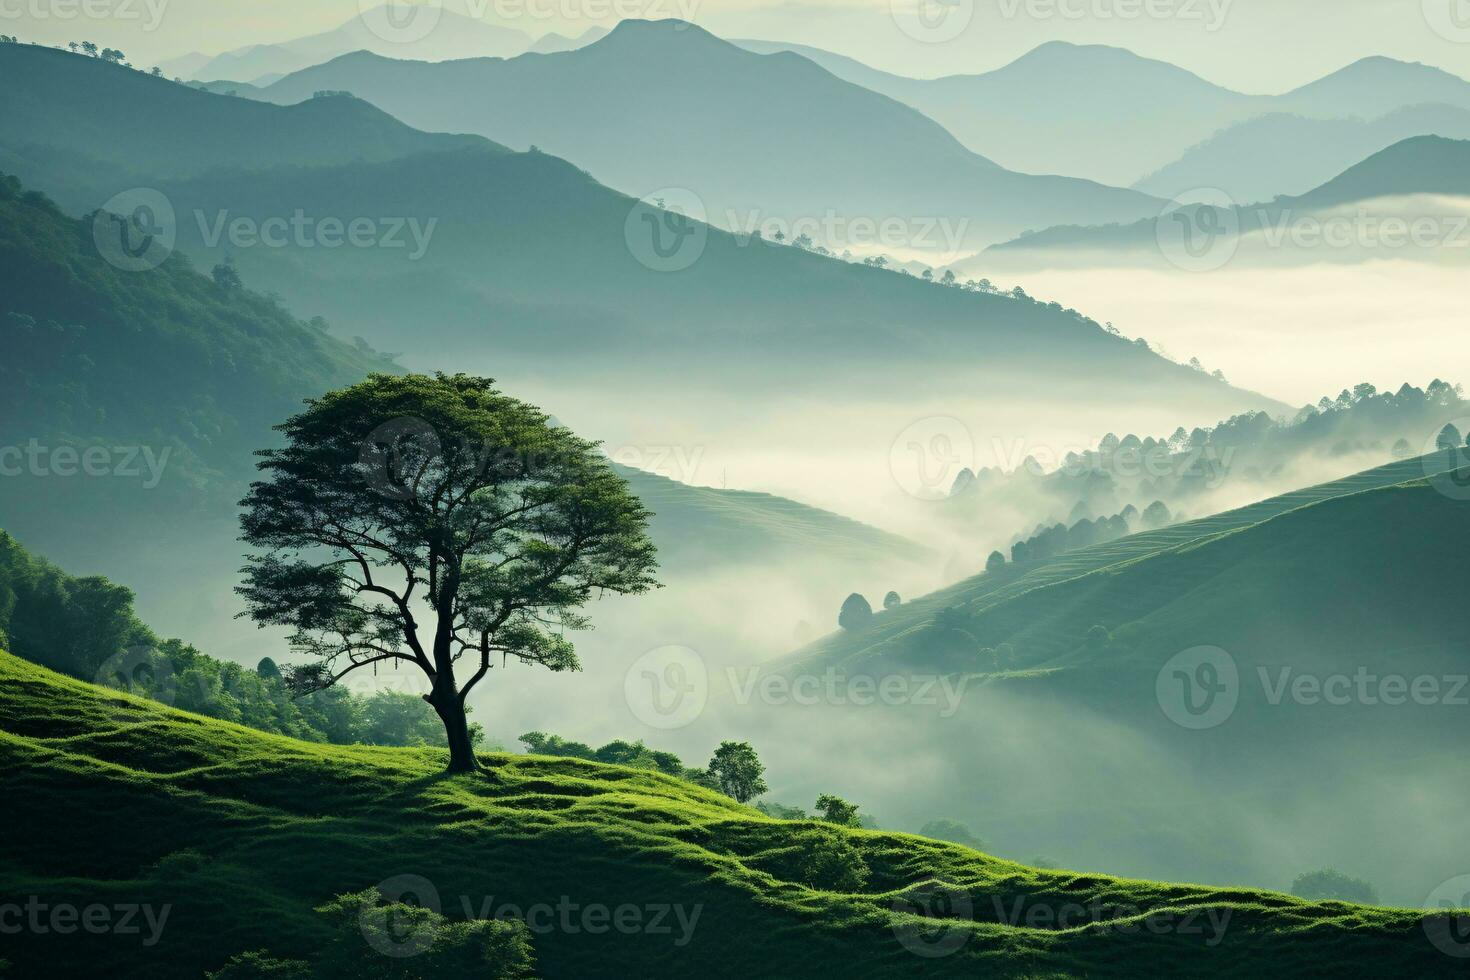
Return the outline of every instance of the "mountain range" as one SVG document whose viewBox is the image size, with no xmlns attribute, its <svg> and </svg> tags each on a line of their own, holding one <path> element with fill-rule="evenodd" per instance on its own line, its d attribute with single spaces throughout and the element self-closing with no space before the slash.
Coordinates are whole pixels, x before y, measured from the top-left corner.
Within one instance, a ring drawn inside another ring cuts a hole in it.
<svg viewBox="0 0 1470 980">
<path fill-rule="evenodd" d="M 551 352 L 560 377 L 609 385 L 618 371 L 666 368 L 682 378 L 720 359 L 720 385 L 846 390 L 860 379 L 921 377 L 931 393 L 952 385 L 971 390 L 983 376 L 998 392 L 1035 376 L 1123 379 L 1140 398 L 1184 398 L 1211 419 L 1275 404 L 1163 360 L 1076 312 L 1025 298 L 974 293 L 703 226 L 610 190 L 575 166 L 542 151 L 516 153 L 480 138 L 417 134 L 356 99 L 335 95 L 288 108 L 213 94 L 68 53 L 9 45 L 0 55 L 34 81 L 0 95 L 0 104 L 24 109 L 0 115 L 0 162 L 78 215 L 100 206 L 121 190 L 149 186 L 172 202 L 180 247 L 212 263 L 229 255 L 253 287 L 278 291 L 296 310 L 350 326 L 379 348 L 404 351 L 408 366 L 481 362 L 504 379 L 519 371 L 544 375 Z M 244 245 L 226 232 L 238 218 L 255 228 L 299 213 L 305 221 L 367 219 L 374 228 L 397 229 L 399 247 L 331 248 L 289 236 L 277 246 Z M 651 249 L 650 228 L 682 248 L 672 269 Z M 300 143 L 268 159 L 286 127 L 309 123 Z M 535 57 L 545 62 L 594 54 L 634 25 L 580 52 Z M 99 120 L 97 130 L 61 124 L 89 113 Z M 942 365 L 964 366 L 947 382 Z M 413 246 L 408 227 L 429 239 Z M 235 154 L 234 143 L 256 148 Z"/>
<path fill-rule="evenodd" d="M 573 52 L 427 63 L 356 53 L 290 75 L 247 96 L 294 104 L 321 90 L 349 91 L 416 127 L 430 131 L 478 133 L 521 150 L 534 146 L 587 167 L 602 182 L 638 197 L 668 187 L 690 190 L 712 224 L 745 234 L 776 221 L 788 238 L 796 238 L 798 218 L 818 244 L 843 251 L 949 254 L 1065 219 L 1099 223 L 1156 214 L 1163 203 L 1146 195 L 1065 177 L 1018 175 L 967 148 L 931 119 L 892 99 L 837 78 L 809 60 L 786 53 L 754 55 L 684 21 L 624 21 L 605 38 Z M 486 98 L 446 100 L 445 91 L 487 92 Z M 722 136 L 734 131 L 760 135 L 733 143 Z M 902 226 L 896 234 L 878 230 L 895 222 Z"/>
<path fill-rule="evenodd" d="M 1304 86 L 1276 95 L 1248 95 L 1213 84 L 1177 66 L 1113 47 L 1050 41 L 1000 69 L 980 74 L 916 79 L 879 72 L 856 61 L 815 48 L 768 41 L 738 41 L 747 49 L 764 53 L 790 50 L 821 65 L 833 74 L 914 107 L 945 127 L 967 146 L 1007 167 L 1024 172 L 1065 173 L 1172 198 L 1178 192 L 1219 183 L 1179 187 L 1179 180 L 1158 181 L 1149 176 L 1177 165 L 1191 175 L 1201 168 L 1179 159 L 1225 130 L 1264 115 L 1282 113 L 1324 120 L 1373 120 L 1412 106 L 1437 106 L 1470 110 L 1470 82 L 1434 67 L 1382 57 L 1365 58 Z M 1245 184 L 1241 204 L 1306 189 L 1292 184 L 1300 165 L 1277 149 L 1271 156 L 1285 161 L 1288 172 L 1276 183 L 1257 164 L 1259 179 Z M 1365 150 L 1356 159 L 1387 146 L 1366 141 L 1353 144 Z M 1313 169 L 1307 179 L 1320 182 L 1333 175 Z M 1439 119 L 1419 117 L 1420 124 L 1438 124 Z M 1206 170 L 1209 175 L 1227 170 L 1223 166 Z M 1419 130 L 1402 136 L 1439 131 Z"/>
</svg>

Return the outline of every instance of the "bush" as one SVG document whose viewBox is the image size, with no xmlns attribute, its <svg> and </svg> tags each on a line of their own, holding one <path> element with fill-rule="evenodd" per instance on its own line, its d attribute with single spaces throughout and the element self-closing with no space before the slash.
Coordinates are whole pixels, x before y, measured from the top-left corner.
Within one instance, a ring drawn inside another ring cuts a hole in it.
<svg viewBox="0 0 1470 980">
<path fill-rule="evenodd" d="M 844 601 L 839 614 L 838 624 L 842 629 L 851 630 L 858 630 L 864 628 L 870 624 L 873 617 L 873 611 L 865 597 L 857 593 L 853 593 Z"/>
<path fill-rule="evenodd" d="M 1377 892 L 1372 884 L 1364 880 L 1351 877 L 1331 868 L 1299 874 L 1291 885 L 1291 893 L 1297 897 L 1312 900 L 1329 900 L 1365 904 L 1377 904 Z"/>
<path fill-rule="evenodd" d="M 817 831 L 802 838 L 802 854 L 798 872 L 802 882 L 810 887 L 827 891 L 853 892 L 863 888 L 870 875 L 870 870 L 861 855 L 845 837 L 831 832 Z"/>
</svg>

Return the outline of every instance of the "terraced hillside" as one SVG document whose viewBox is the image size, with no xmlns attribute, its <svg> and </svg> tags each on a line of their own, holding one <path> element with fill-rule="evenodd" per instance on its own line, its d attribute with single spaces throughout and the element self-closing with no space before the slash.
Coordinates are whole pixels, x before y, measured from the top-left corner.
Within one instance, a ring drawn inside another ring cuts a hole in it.
<svg viewBox="0 0 1470 980">
<path fill-rule="evenodd" d="M 314 746 L 221 723 L 63 677 L 0 653 L 0 783 L 9 817 L 0 850 L 0 894 L 80 907 L 146 905 L 162 928 L 130 935 L 28 929 L 7 938 L 5 954 L 17 976 L 82 976 L 104 960 L 112 977 L 197 977 L 245 949 L 307 960 L 338 937 L 313 909 L 340 893 L 413 881 L 453 919 L 484 908 L 568 908 L 568 914 L 529 919 L 540 974 L 551 977 L 706 976 L 993 976 L 1452 975 L 1459 963 L 1429 942 L 1422 912 L 1308 903 L 1274 893 L 1202 888 L 1034 870 L 961 847 L 904 835 L 771 820 L 725 797 L 648 771 L 543 757 L 492 755 L 483 774 L 444 778 L 438 752 Z M 666 932 L 586 918 L 596 908 L 666 911 Z M 406 976 L 406 957 L 385 956 L 382 975 Z"/>
</svg>

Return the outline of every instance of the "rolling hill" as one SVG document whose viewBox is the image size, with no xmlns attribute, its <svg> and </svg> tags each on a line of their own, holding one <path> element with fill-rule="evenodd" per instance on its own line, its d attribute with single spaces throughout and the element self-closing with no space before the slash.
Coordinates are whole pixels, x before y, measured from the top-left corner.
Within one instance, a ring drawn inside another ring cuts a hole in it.
<svg viewBox="0 0 1470 980">
<path fill-rule="evenodd" d="M 1166 167 L 1189 167 L 1183 172 L 1226 173 L 1227 163 L 1198 158 L 1175 163 L 1193 147 L 1192 159 L 1208 152 L 1231 128 L 1276 113 L 1347 123 L 1351 120 L 1375 119 L 1405 108 L 1435 104 L 1470 111 L 1470 82 L 1430 66 L 1380 57 L 1366 58 L 1311 83 L 1278 95 L 1247 95 L 1217 86 L 1181 68 L 1114 47 L 1048 42 L 994 72 L 920 80 L 880 72 L 853 60 L 814 48 L 764 41 L 740 41 L 749 50 L 765 53 L 788 50 L 809 58 L 837 76 L 892 97 L 936 120 L 967 146 L 1007 167 L 1024 172 L 1062 173 L 1134 188 L 1171 199 L 1181 191 L 1223 185 L 1207 180 L 1186 184 L 1149 177 Z M 1300 192 L 1332 175 L 1332 171 L 1301 187 L 1263 172 L 1240 203 Z M 1293 175 L 1301 165 L 1278 147 L 1270 151 Z M 1301 145 L 1314 160 L 1319 149 L 1294 134 L 1290 145 Z M 1343 166 L 1389 144 L 1357 145 L 1361 151 Z M 1395 131 L 1395 139 L 1438 131 L 1420 128 L 1409 132 Z"/>
<path fill-rule="evenodd" d="M 774 219 L 785 223 L 787 238 L 797 237 L 792 222 L 805 218 L 812 238 L 835 250 L 884 251 L 863 224 L 901 219 L 955 222 L 944 234 L 911 228 L 887 250 L 949 254 L 1059 221 L 1107 222 L 1156 213 L 1162 203 L 1144 195 L 1074 179 L 1016 174 L 967 149 L 939 125 L 905 105 L 835 77 L 809 61 L 786 53 L 755 55 L 682 21 L 624 21 L 604 39 L 568 53 L 430 64 L 357 53 L 288 76 L 255 95 L 280 104 L 297 103 L 319 90 L 347 90 L 420 129 L 483 134 L 522 150 L 533 145 L 586 167 L 602 182 L 638 197 L 663 187 L 686 188 L 698 196 L 712 224 L 747 233 Z M 493 97 L 474 100 L 445 99 L 445 91 L 493 92 Z M 758 139 L 731 141 L 719 136 L 734 132 L 760 134 Z M 623 98 L 628 90 L 642 93 L 634 102 Z"/>
<path fill-rule="evenodd" d="M 375 888 L 397 900 L 408 890 L 419 903 L 460 921 L 480 915 L 527 916 L 538 976 L 615 977 L 694 971 L 714 975 L 796 975 L 909 976 L 919 969 L 936 976 L 1130 976 L 1371 972 L 1380 975 L 1451 976 L 1459 963 L 1428 940 L 1454 922 L 1446 914 L 1310 903 L 1267 892 L 1180 886 L 1027 868 L 954 845 L 904 835 L 771 820 L 716 793 L 652 772 L 562 758 L 489 755 L 485 773 L 445 779 L 440 752 L 311 745 L 180 712 L 112 690 L 96 688 L 0 653 L 0 783 L 10 803 L 0 874 L 5 893 L 32 895 L 49 906 L 130 903 L 145 909 L 127 956 L 118 956 L 119 936 L 29 929 L 7 941 L 6 956 L 20 975 L 85 975 L 104 959 L 117 977 L 195 977 L 250 949 L 307 961 L 334 950 L 379 962 L 354 916 L 339 925 L 311 911 L 343 893 Z M 414 953 L 412 928 L 379 934 L 390 956 Z M 94 814 L 103 810 L 142 833 L 97 834 Z M 644 918 L 660 908 L 665 929 Z"/>
<path fill-rule="evenodd" d="M 1125 654 L 1147 661 L 1164 643 L 1170 653 L 1211 639 L 1223 624 L 1235 631 L 1273 627 L 1280 609 L 1289 608 L 1299 593 L 1357 615 L 1378 614 L 1406 635 L 1450 638 L 1449 621 L 1419 619 L 1424 603 L 1463 587 L 1454 564 L 1444 559 L 1420 571 L 1422 555 L 1442 555 L 1456 538 L 1445 529 L 1470 519 L 1470 507 L 1421 482 L 1426 473 L 1442 473 L 1464 462 L 1431 456 L 1398 461 L 1342 479 L 1277 496 L 1239 509 L 978 576 L 878 615 L 867 630 L 834 634 L 791 656 L 783 668 L 800 670 L 826 664 L 871 663 L 890 656 L 923 658 L 936 618 L 945 610 L 957 610 L 952 620 L 986 648 L 1009 642 L 1018 652 L 1014 667 L 1043 670 L 1059 665 L 1085 666 L 1068 658 L 1084 646 L 1087 630 L 1098 624 L 1113 632 L 1137 621 L 1140 647 Z M 1221 568 L 1236 578 L 1235 608 L 1204 611 L 1197 605 L 1173 607 L 1179 593 L 1191 594 Z M 1417 598 L 1382 591 L 1382 578 L 1368 569 L 1383 567 L 1404 551 L 1417 554 L 1415 575 L 1397 584 L 1418 593 Z M 1342 637 L 1323 629 L 1323 608 L 1302 605 L 1301 614 L 1315 619 L 1318 638 L 1302 649 L 1341 650 Z M 1270 614 L 1242 616 L 1241 603 L 1272 595 Z M 1148 617 L 1171 618 L 1187 607 L 1201 620 L 1160 627 Z M 1351 632 L 1350 648 L 1373 646 L 1360 632 Z M 1306 587 L 1306 583 L 1323 582 L 1330 568 L 1336 588 Z M 1367 590 L 1352 602 L 1345 597 L 1348 587 Z M 1106 598 L 1091 596 L 1093 586 L 1106 589 Z M 1108 670 L 1120 665 L 1110 656 Z"/>
</svg>

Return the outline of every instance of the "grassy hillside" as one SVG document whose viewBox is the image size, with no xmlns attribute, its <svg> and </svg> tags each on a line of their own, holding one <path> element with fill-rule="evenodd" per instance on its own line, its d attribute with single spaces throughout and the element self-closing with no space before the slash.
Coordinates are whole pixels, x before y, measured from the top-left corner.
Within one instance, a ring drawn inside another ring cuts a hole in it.
<svg viewBox="0 0 1470 980">
<path fill-rule="evenodd" d="M 956 624 L 992 645 L 1023 640 L 1022 664 L 1030 668 L 1081 645 L 1086 631 L 1096 624 L 1116 629 L 1135 621 L 1132 616 L 1159 611 L 1148 604 L 1164 602 L 1175 588 L 1188 590 L 1192 575 L 1209 572 L 1216 552 L 1204 548 L 1213 541 L 1276 552 L 1275 536 L 1282 528 L 1315 527 L 1312 505 L 1354 498 L 1367 491 L 1383 491 L 1453 467 L 1457 462 L 1430 457 L 1399 461 L 1343 479 L 1285 494 L 1239 509 L 980 575 L 877 615 L 866 631 L 835 633 L 790 657 L 788 667 L 862 662 L 891 655 L 922 658 L 930 645 L 933 623 L 944 610 L 958 610 Z M 1470 520 L 1470 509 L 1424 485 L 1368 500 L 1393 507 L 1388 532 L 1427 547 L 1442 533 L 1440 522 Z M 1217 611 L 1248 624 L 1253 603 L 1274 586 L 1282 589 L 1273 601 L 1288 605 L 1304 591 L 1302 584 L 1321 580 L 1295 569 L 1303 577 L 1253 585 L 1247 576 L 1232 608 Z M 1338 549 L 1380 527 L 1361 527 L 1343 539 L 1325 527 L 1309 548 L 1293 543 L 1286 551 L 1300 550 L 1302 559 L 1319 561 L 1318 574 L 1342 559 Z M 1367 565 L 1357 587 L 1373 597 L 1373 609 L 1392 610 L 1395 604 L 1378 590 L 1381 568 L 1395 560 L 1392 551 L 1368 550 L 1366 536 L 1361 554 Z M 1193 645 L 1188 639 L 1210 631 L 1200 623 L 1183 632 L 1177 622 L 1161 632 L 1138 628 L 1140 634 L 1178 650 Z M 1451 564 L 1438 584 L 1441 589 L 1456 588 L 1460 578 Z M 1094 601 L 1077 598 L 1095 586 L 1105 589 Z M 1193 559 L 1204 562 L 1186 574 L 1178 565 Z M 1393 537 L 1371 540 L 1381 548 L 1392 546 Z M 1000 636 L 1008 622 L 1017 634 Z M 1258 621 L 1269 626 L 1271 617 L 1261 616 Z M 1051 633 L 1043 642 L 1037 630 Z"/>
<path fill-rule="evenodd" d="M 266 948 L 278 956 L 309 958 L 337 936 L 310 909 L 342 894 L 413 875 L 430 882 L 446 916 L 464 918 L 463 908 L 573 904 L 570 930 L 550 915 L 532 935 L 539 972 L 547 977 L 707 976 L 994 976 L 1453 975 L 1458 964 L 1426 941 L 1421 913 L 1304 902 L 1273 893 L 1212 889 L 1032 870 L 960 847 L 903 835 L 770 820 L 719 795 L 648 771 L 543 757 L 491 756 L 486 774 L 445 779 L 437 752 L 314 746 L 174 711 L 68 679 L 0 653 L 0 786 L 8 801 L 8 832 L 0 846 L 0 889 L 55 904 L 143 903 L 169 912 L 152 946 L 136 936 L 26 932 L 7 938 L 6 954 L 17 976 L 93 974 L 103 966 L 115 977 L 197 977 L 242 950 Z M 577 912 L 593 906 L 675 906 L 668 932 L 580 929 Z M 837 892 L 820 887 L 834 863 L 867 870 L 866 883 Z M 935 879 L 949 883 L 949 905 L 926 922 L 915 915 Z M 1093 924 L 1056 929 L 1056 913 L 1082 918 L 1081 908 L 1097 908 Z M 952 948 L 951 955 L 923 958 L 910 950 Z M 100 813 L 114 832 L 98 832 Z"/>
</svg>

